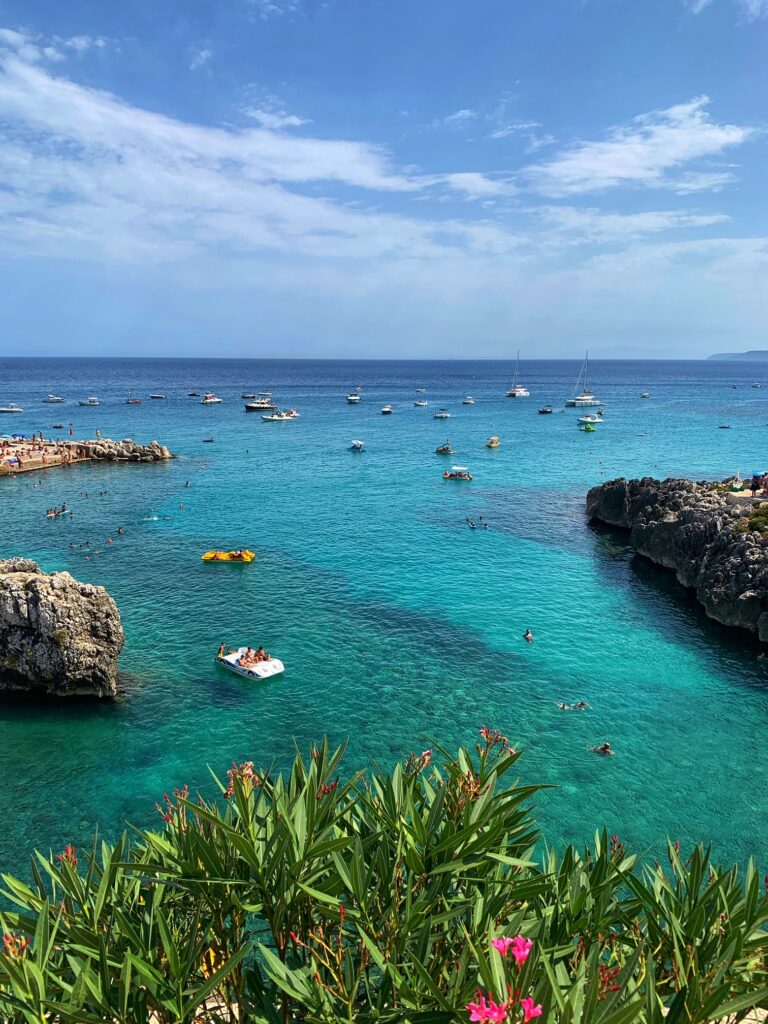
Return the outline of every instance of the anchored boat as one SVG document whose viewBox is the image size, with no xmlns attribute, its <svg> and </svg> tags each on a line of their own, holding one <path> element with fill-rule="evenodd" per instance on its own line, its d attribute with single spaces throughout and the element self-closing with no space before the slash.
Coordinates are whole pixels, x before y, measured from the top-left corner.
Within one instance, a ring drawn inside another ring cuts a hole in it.
<svg viewBox="0 0 768 1024">
<path fill-rule="evenodd" d="M 54 404 L 63 403 L 64 399 L 58 395 L 49 394 L 43 401 L 47 404 Z"/>
<path fill-rule="evenodd" d="M 350 451 L 361 452 L 364 450 L 364 442 L 361 440 L 353 440 L 350 447 Z"/>
<path fill-rule="evenodd" d="M 445 419 L 450 418 L 451 414 L 446 410 L 441 408 L 437 410 L 433 413 L 433 418 L 438 419 Z"/>
<path fill-rule="evenodd" d="M 442 445 L 435 449 L 435 453 L 439 455 L 451 455 L 455 453 L 451 446 L 451 442 L 448 440 Z"/>
<path fill-rule="evenodd" d="M 212 393 L 206 393 L 201 400 L 200 404 L 210 405 L 213 404 L 221 404 L 223 400 Z"/>
<path fill-rule="evenodd" d="M 284 665 L 282 661 L 267 655 L 261 660 L 253 662 L 246 657 L 251 648 L 241 647 L 216 656 L 215 660 L 216 664 L 245 678 L 262 679 L 267 679 L 284 672 Z"/>
<path fill-rule="evenodd" d="M 594 395 L 589 388 L 588 381 L 588 349 L 576 383 L 575 393 L 572 398 L 567 399 L 565 403 L 566 407 L 574 407 L 579 408 L 602 405 L 601 403 Z M 578 392 L 581 384 L 582 390 Z"/>
<path fill-rule="evenodd" d="M 485 444 L 485 447 L 491 449 L 498 448 L 501 444 L 500 438 L 496 435 L 492 435 Z"/>
<path fill-rule="evenodd" d="M 473 478 L 468 468 L 463 466 L 453 466 L 450 471 L 446 470 L 443 475 L 444 480 L 445 479 L 464 481 L 471 481 Z"/>
<path fill-rule="evenodd" d="M 530 393 L 524 386 L 519 383 L 519 350 L 518 348 L 516 363 L 512 385 L 506 395 L 506 397 L 516 398 L 523 397 L 529 397 Z"/>
</svg>

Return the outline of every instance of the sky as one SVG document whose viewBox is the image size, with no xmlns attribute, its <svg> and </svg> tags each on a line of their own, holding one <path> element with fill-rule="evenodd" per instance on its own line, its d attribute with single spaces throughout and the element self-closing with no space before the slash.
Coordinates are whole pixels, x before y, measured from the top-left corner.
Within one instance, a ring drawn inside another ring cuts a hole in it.
<svg viewBox="0 0 768 1024">
<path fill-rule="evenodd" d="M 0 354 L 429 358 L 580 357 L 587 346 L 595 358 L 693 358 L 768 346 L 768 0 L 251 0 L 68 0 L 0 0 Z"/>
</svg>

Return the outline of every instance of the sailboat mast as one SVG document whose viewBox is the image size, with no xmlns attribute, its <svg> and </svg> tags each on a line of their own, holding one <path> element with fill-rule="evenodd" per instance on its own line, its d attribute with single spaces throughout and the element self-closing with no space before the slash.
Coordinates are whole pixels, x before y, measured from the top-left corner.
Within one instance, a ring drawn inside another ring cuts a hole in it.
<svg viewBox="0 0 768 1024">
<path fill-rule="evenodd" d="M 589 354 L 588 349 L 586 351 L 584 369 L 584 392 L 586 393 L 588 390 L 588 360 Z"/>
</svg>

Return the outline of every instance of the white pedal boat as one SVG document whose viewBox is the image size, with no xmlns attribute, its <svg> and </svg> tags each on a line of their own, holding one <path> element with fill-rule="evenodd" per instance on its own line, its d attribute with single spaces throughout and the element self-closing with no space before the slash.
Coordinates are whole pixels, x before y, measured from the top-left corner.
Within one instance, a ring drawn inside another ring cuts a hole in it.
<svg viewBox="0 0 768 1024">
<path fill-rule="evenodd" d="M 257 679 L 266 679 L 284 672 L 284 664 L 278 659 L 273 657 L 266 661 L 260 662 L 248 668 L 241 666 L 239 662 L 241 657 L 247 651 L 247 647 L 241 647 L 221 657 L 216 656 L 215 660 L 218 665 L 246 678 Z"/>
</svg>

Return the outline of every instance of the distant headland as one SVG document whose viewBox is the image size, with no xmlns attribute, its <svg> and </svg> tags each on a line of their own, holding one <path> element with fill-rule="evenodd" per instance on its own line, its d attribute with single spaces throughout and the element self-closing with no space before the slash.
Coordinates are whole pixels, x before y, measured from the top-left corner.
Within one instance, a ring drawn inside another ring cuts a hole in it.
<svg viewBox="0 0 768 1024">
<path fill-rule="evenodd" d="M 748 361 L 763 361 L 768 360 L 768 350 L 751 350 L 746 352 L 724 353 L 713 354 L 708 357 L 709 360 Z"/>
</svg>

